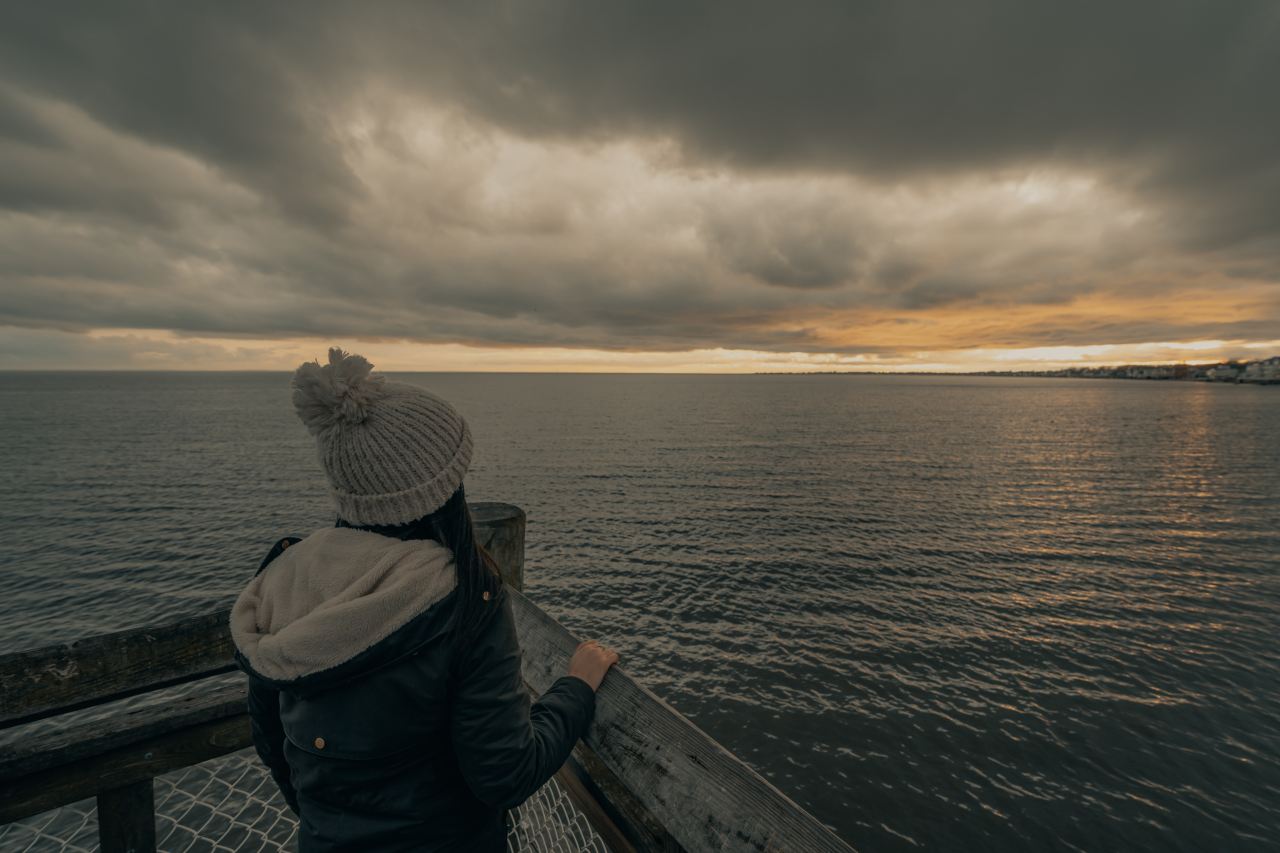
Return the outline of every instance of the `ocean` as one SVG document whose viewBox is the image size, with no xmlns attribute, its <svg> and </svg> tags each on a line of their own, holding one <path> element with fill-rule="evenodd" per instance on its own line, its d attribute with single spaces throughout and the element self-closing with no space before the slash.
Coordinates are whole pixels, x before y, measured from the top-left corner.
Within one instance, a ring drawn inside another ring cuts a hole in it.
<svg viewBox="0 0 1280 853">
<path fill-rule="evenodd" d="M 398 374 L 451 400 L 469 419 L 477 445 L 467 495 L 518 504 L 528 512 L 527 594 L 575 632 L 618 648 L 625 668 L 861 850 L 1275 850 L 1280 838 L 1280 388 L 1161 382 L 963 377 Z M 310 437 L 292 414 L 287 373 L 77 373 L 0 373 L 0 638 L 4 652 L 192 615 L 230 602 L 275 539 L 333 523 Z"/>
</svg>

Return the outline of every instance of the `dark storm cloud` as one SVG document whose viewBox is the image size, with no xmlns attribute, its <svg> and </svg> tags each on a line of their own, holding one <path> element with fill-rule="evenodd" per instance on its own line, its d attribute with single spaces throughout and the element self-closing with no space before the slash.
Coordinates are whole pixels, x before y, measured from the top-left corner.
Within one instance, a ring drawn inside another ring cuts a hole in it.
<svg viewBox="0 0 1280 853">
<path fill-rule="evenodd" d="M 848 165 L 894 170 L 991 163 L 1057 151 L 1159 151 L 1184 156 L 1199 143 L 1213 141 L 1208 151 L 1226 163 L 1233 152 L 1257 147 L 1255 131 L 1280 128 L 1270 104 L 1276 71 L 1277 9 L 1271 3 L 1093 2 L 1052 4 L 981 0 L 962 3 L 853 3 L 621 4 L 582 15 L 581 7 L 560 3 L 510 4 L 498 15 L 482 4 L 468 4 L 405 32 L 397 49 L 431 58 L 419 66 L 452 68 L 447 87 L 492 118 L 546 134 L 617 128 L 634 133 L 662 129 L 735 161 L 796 167 Z"/>
<path fill-rule="evenodd" d="M 706 212 L 701 232 L 707 245 L 728 269 L 747 275 L 763 283 L 788 288 L 830 288 L 855 280 L 859 271 L 861 235 L 856 232 L 857 212 L 844 209 L 830 198 L 808 199 L 801 194 L 796 197 L 756 200 L 740 206 L 723 199 Z"/>
<path fill-rule="evenodd" d="M 1280 196 L 1280 112 L 1273 104 L 1280 80 L 1280 6 L 1269 2 L 1128 2 L 1038 3 L 972 0 L 962 3 L 630 3 L 589 10 L 566 3 L 535 3 L 454 5 L 399 30 L 395 38 L 368 37 L 384 46 L 382 70 L 456 101 L 494 122 L 528 133 L 574 138 L 584 135 L 669 134 L 687 149 L 689 158 L 769 170 L 844 170 L 893 180 L 916 174 L 1054 161 L 1100 166 L 1123 185 L 1202 196 L 1221 216 L 1204 226 L 1224 241 L 1280 225 L 1275 199 Z"/>
<path fill-rule="evenodd" d="M 584 8 L 569 3 L 309 5 L 308 10 L 264 4 L 174 5 L 24 4 L 7 12 L 4 67 L 12 79 L 65 95 L 115 125 L 190 150 L 269 187 L 287 188 L 302 209 L 357 190 L 334 145 L 327 108 L 378 78 L 455 101 L 499 124 L 550 136 L 668 133 L 701 154 L 740 164 L 787 169 L 851 168 L 875 174 L 1016 162 L 1047 157 L 1137 157 L 1165 176 L 1215 183 L 1277 161 L 1280 114 L 1271 104 L 1280 71 L 1280 7 L 1268 2 L 1154 2 L 1054 4 L 975 0 L 954 4 L 883 3 L 728 4 L 632 3 Z"/>
<path fill-rule="evenodd" d="M 981 294 L 982 290 L 980 285 L 972 281 L 942 278 L 926 278 L 915 283 L 901 293 L 902 304 L 908 308 L 928 308 L 971 299 Z"/>
<path fill-rule="evenodd" d="M 329 134 L 323 77 L 309 73 L 274 35 L 287 36 L 293 25 L 288 17 L 259 5 L 79 4 L 12 4 L 6 11 L 0 67 L 11 82 L 70 101 L 113 128 L 193 154 L 273 196 L 289 213 L 319 224 L 341 219 L 349 196 L 360 191 Z"/>
<path fill-rule="evenodd" d="M 149 327 L 230 334 L 398 336 L 426 341 L 639 348 L 714 346 L 813 351 L 858 347 L 820 334 L 824 312 L 924 312 L 971 304 L 1052 305 L 1145 276 L 1170 288 L 1223 270 L 1275 285 L 1280 273 L 1280 112 L 1271 105 L 1280 75 L 1280 7 L 1267 2 L 982 3 L 879 3 L 389 4 L 12 4 L 0 25 L 0 321 L 37 328 Z M 1217 337 L 1255 326 L 1140 322 L 1091 331 L 1109 339 L 1164 340 L 1189 332 Z M 1048 201 L 1009 206 L 981 182 L 1047 170 Z M 1083 341 L 1085 328 L 1044 325 L 999 334 L 1000 343 Z M 650 172 L 609 151 L 622 143 L 646 147 Z M 1057 175 L 1095 180 L 1060 196 Z M 425 112 L 433 118 L 421 127 L 404 119 Z"/>
</svg>

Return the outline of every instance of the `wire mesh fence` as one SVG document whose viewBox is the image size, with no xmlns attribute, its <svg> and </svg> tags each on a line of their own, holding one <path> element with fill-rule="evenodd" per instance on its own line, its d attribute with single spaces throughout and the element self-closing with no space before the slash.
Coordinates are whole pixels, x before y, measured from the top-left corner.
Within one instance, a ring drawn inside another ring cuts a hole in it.
<svg viewBox="0 0 1280 853">
<path fill-rule="evenodd" d="M 155 778 L 156 834 L 158 850 L 241 853 L 296 849 L 297 823 L 271 778 L 251 748 Z M 508 850 L 524 853 L 551 853 L 555 851 L 583 851 L 607 853 L 608 848 L 554 777 L 513 813 L 514 825 L 508 836 Z M 95 800 L 89 799 L 0 827 L 0 851 L 32 853 L 39 851 L 97 851 L 98 843 Z"/>
</svg>

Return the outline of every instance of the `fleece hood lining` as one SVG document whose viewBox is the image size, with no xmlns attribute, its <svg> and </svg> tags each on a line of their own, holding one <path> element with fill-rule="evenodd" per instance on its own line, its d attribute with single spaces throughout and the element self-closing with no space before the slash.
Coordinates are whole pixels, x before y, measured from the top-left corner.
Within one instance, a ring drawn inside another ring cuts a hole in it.
<svg viewBox="0 0 1280 853">
<path fill-rule="evenodd" d="M 451 593 L 457 585 L 452 552 L 433 540 L 401 540 L 351 528 L 334 527 L 318 530 L 285 550 L 246 586 L 232 607 L 230 625 L 233 642 L 256 673 L 276 682 L 287 682 L 329 670 L 361 654 Z"/>
</svg>

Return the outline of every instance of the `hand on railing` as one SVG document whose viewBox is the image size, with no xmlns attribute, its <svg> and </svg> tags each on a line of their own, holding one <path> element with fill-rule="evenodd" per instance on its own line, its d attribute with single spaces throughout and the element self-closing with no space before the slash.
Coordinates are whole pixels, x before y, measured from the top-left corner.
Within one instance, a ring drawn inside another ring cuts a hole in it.
<svg viewBox="0 0 1280 853">
<path fill-rule="evenodd" d="M 619 661 L 619 657 L 617 653 L 601 645 L 595 640 L 587 640 L 578 645 L 568 665 L 568 675 L 577 677 L 584 681 L 595 691 L 599 689 L 600 684 L 610 667 Z"/>
</svg>

